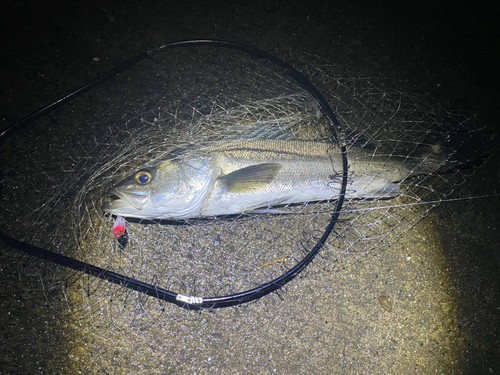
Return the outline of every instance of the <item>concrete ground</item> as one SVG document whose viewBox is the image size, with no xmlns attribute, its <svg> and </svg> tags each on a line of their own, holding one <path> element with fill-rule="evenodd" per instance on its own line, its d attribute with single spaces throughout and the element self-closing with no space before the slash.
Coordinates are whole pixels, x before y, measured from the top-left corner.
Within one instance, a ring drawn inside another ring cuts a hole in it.
<svg viewBox="0 0 500 375">
<path fill-rule="evenodd" d="M 2 247 L 2 263 L 0 372 L 5 374 L 28 373 L 70 374 L 77 373 L 353 373 L 500 373 L 499 338 L 499 223 L 498 204 L 499 156 L 497 152 L 459 189 L 462 197 L 489 197 L 444 203 L 392 244 L 354 262 L 347 261 L 328 268 L 315 261 L 303 277 L 293 281 L 285 290 L 244 306 L 217 310 L 188 311 L 175 306 L 150 306 L 142 312 L 99 299 L 100 307 L 89 312 L 77 307 L 85 306 L 85 296 L 69 296 L 41 288 L 35 276 L 28 285 L 23 270 L 33 261 Z M 478 115 L 481 123 L 498 129 L 498 34 L 496 9 L 477 8 L 454 2 L 407 4 L 400 2 L 385 5 L 359 2 L 332 4 L 321 2 L 258 2 L 224 3 L 108 2 L 92 4 L 25 2 L 7 5 L 2 16 L 2 128 L 143 51 L 171 40 L 197 38 L 220 38 L 250 44 L 278 55 L 294 57 L 294 50 L 357 71 L 368 77 L 382 77 Z M 392 303 L 392 312 L 386 311 L 377 299 L 385 294 Z M 12 227 L 31 228 L 25 223 L 11 223 Z"/>
</svg>

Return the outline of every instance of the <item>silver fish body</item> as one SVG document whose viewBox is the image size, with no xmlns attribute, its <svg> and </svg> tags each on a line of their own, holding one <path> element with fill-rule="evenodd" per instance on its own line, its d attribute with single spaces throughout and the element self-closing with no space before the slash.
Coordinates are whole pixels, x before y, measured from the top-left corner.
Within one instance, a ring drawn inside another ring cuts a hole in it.
<svg viewBox="0 0 500 375">
<path fill-rule="evenodd" d="M 144 219 L 188 219 L 256 212 L 278 212 L 270 206 L 336 199 L 340 193 L 342 169 L 342 156 L 339 149 L 330 143 L 309 141 L 256 138 L 214 142 L 199 149 L 190 149 L 178 155 L 145 168 L 122 181 L 110 190 L 110 194 L 119 198 L 103 204 L 103 211 L 116 215 Z M 409 165 L 408 158 L 375 154 L 360 147 L 352 147 L 348 153 L 349 177 L 346 196 L 350 198 L 389 198 L 399 194 L 399 181 L 423 171 Z"/>
</svg>

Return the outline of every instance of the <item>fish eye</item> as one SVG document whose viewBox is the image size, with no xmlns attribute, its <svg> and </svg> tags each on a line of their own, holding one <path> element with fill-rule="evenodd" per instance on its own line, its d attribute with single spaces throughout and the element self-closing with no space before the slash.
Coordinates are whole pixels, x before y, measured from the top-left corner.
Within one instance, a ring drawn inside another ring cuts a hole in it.
<svg viewBox="0 0 500 375">
<path fill-rule="evenodd" d="M 150 172 L 146 171 L 141 171 L 137 173 L 136 172 L 135 178 L 137 182 L 138 183 L 142 185 L 146 184 L 150 182 L 152 177 Z"/>
</svg>

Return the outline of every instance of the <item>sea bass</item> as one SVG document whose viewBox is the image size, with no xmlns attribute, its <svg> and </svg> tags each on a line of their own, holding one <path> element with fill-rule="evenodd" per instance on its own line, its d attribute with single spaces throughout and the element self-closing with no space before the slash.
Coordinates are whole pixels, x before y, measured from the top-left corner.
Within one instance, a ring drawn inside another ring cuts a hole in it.
<svg viewBox="0 0 500 375">
<path fill-rule="evenodd" d="M 311 141 L 256 138 L 213 142 L 198 149 L 193 147 L 142 169 L 114 186 L 110 191 L 110 195 L 118 198 L 102 204 L 103 211 L 113 215 L 143 219 L 187 219 L 260 212 L 276 213 L 281 212 L 273 206 L 337 199 L 341 189 L 342 155 L 338 147 L 331 143 Z M 411 157 L 380 155 L 369 149 L 352 146 L 348 152 L 349 174 L 346 198 L 389 198 L 400 194 L 399 182 L 415 175 L 431 173 L 441 169 L 445 162 L 445 156 L 430 147 L 424 147 L 413 152 Z"/>
</svg>

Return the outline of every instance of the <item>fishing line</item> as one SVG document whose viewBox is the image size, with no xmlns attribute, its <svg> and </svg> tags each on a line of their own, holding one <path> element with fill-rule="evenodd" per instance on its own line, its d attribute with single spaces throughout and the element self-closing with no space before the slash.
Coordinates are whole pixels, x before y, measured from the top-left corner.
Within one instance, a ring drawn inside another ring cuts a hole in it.
<svg viewBox="0 0 500 375">
<path fill-rule="evenodd" d="M 108 281 L 128 289 L 135 290 L 159 299 L 189 308 L 218 308 L 237 305 L 257 299 L 279 289 L 292 280 L 307 267 L 324 245 L 338 220 L 344 200 L 348 176 L 348 166 L 346 146 L 342 138 L 338 136 L 341 129 L 333 110 L 318 89 L 305 76 L 292 66 L 284 61 L 266 52 L 250 46 L 221 40 L 186 40 L 167 44 L 140 54 L 134 58 L 87 84 L 37 111 L 4 130 L 0 135 L 0 139 L 10 133 L 13 129 L 37 119 L 88 91 L 121 72 L 147 58 L 153 58 L 158 53 L 178 48 L 186 48 L 196 46 L 211 46 L 237 50 L 259 59 L 266 60 L 280 68 L 301 87 L 315 98 L 322 112 L 329 124 L 331 138 L 338 142 L 342 160 L 343 171 L 340 175 L 341 186 L 339 195 L 335 202 L 335 208 L 323 233 L 314 246 L 296 265 L 278 277 L 251 289 L 227 295 L 207 297 L 191 296 L 176 293 L 120 274 L 106 269 L 59 254 L 44 249 L 19 240 L 0 232 L 0 238 L 4 244 L 31 255 Z"/>
</svg>

